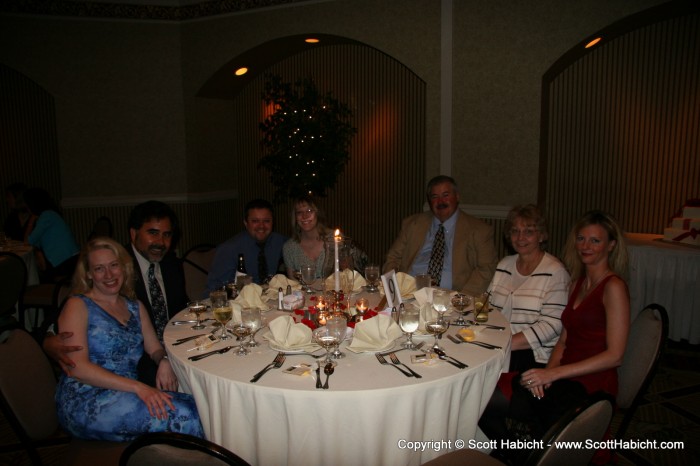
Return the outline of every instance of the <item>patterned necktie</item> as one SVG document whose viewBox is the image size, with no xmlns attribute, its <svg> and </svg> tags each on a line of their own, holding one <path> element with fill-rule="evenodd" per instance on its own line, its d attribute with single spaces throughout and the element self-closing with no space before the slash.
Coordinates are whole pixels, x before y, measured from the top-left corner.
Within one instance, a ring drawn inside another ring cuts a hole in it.
<svg viewBox="0 0 700 466">
<path fill-rule="evenodd" d="M 430 261 L 429 260 L 428 272 L 436 284 L 439 286 L 443 267 L 445 251 L 445 232 L 443 224 L 440 225 L 434 239 L 433 244 Z"/>
<path fill-rule="evenodd" d="M 266 279 L 267 279 L 268 275 L 267 263 L 265 253 L 265 243 L 261 242 L 256 243 L 259 248 L 258 259 L 258 274 L 259 278 L 258 280 L 260 284 L 265 283 Z"/>
<path fill-rule="evenodd" d="M 160 286 L 155 275 L 155 263 L 151 263 L 148 272 L 148 282 L 152 313 L 153 316 L 155 329 L 159 340 L 163 341 L 163 333 L 168 321 L 167 306 Z"/>
</svg>

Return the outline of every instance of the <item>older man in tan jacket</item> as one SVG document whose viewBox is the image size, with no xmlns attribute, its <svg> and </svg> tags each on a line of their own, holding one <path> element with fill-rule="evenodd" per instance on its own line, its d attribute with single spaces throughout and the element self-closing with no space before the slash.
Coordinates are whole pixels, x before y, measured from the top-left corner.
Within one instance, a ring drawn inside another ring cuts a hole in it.
<svg viewBox="0 0 700 466">
<path fill-rule="evenodd" d="M 387 254 L 387 260 L 383 267 L 384 273 L 393 269 L 413 275 L 429 273 L 440 287 L 456 290 L 472 295 L 485 291 L 494 273 L 497 260 L 492 227 L 485 223 L 459 210 L 459 192 L 455 181 L 450 177 L 442 175 L 434 178 L 428 183 L 427 196 L 431 211 L 416 214 L 404 219 L 400 233 Z"/>
</svg>

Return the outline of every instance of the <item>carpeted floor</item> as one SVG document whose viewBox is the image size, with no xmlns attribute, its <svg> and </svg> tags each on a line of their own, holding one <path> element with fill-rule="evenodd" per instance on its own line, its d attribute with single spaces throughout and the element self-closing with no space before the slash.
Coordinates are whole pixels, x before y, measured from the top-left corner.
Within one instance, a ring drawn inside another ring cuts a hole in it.
<svg viewBox="0 0 700 466">
<path fill-rule="evenodd" d="M 648 465 L 669 466 L 694 464 L 700 457 L 700 348 L 670 341 L 656 375 L 642 405 L 638 409 L 624 439 L 640 441 L 656 441 L 657 448 L 620 450 L 611 463 L 620 466 L 644 466 Z M 43 449 L 41 453 L 46 466 L 58 466 L 67 446 L 56 446 Z M 0 465 L 15 466 L 31 465 L 27 456 L 22 451 L 12 453 L 0 453 Z M 17 442 L 16 438 L 4 418 L 0 415 L 0 447 Z M 683 442 L 683 448 L 661 449 L 660 442 L 677 441 Z M 613 433 L 622 417 L 618 414 L 613 421 Z"/>
</svg>

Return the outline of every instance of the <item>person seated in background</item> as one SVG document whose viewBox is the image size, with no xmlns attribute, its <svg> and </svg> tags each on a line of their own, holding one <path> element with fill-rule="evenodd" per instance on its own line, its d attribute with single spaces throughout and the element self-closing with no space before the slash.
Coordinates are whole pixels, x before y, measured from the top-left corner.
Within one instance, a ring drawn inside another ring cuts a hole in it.
<svg viewBox="0 0 700 466">
<path fill-rule="evenodd" d="M 208 274 L 207 292 L 220 288 L 229 282 L 235 280 L 239 254 L 243 254 L 246 273 L 251 276 L 254 282 L 260 284 L 266 283 L 270 277 L 276 274 L 282 263 L 282 248 L 288 237 L 273 231 L 274 211 L 272 204 L 262 199 L 254 199 L 245 205 L 243 222 L 245 229 L 241 232 L 218 246 Z"/>
<path fill-rule="evenodd" d="M 77 261 L 80 249 L 69 227 L 60 214 L 58 208 L 51 198 L 48 192 L 40 188 L 29 188 L 24 193 L 24 201 L 31 215 L 26 242 L 31 245 L 39 252 L 36 257 L 41 281 L 45 283 L 50 283 L 72 276 Z"/>
<path fill-rule="evenodd" d="M 566 305 L 570 277 L 563 264 L 555 257 L 545 251 L 548 238 L 547 221 L 539 209 L 533 204 L 513 207 L 508 214 L 504 226 L 504 235 L 507 242 L 517 254 L 504 257 L 498 264 L 494 276 L 488 289 L 491 305 L 502 312 L 509 321 L 513 335 L 511 345 L 510 370 L 519 372 L 534 367 L 544 367 L 548 360 L 561 331 L 561 315 Z"/>
<path fill-rule="evenodd" d="M 627 269 L 627 250 L 622 232 L 616 221 L 608 214 L 598 211 L 592 211 L 585 214 L 576 224 L 569 234 L 565 248 L 564 261 L 571 273 L 572 281 L 567 305 L 561 317 L 564 328 L 545 368 L 531 368 L 512 378 L 512 393 L 495 393 L 479 421 L 480 428 L 490 439 L 537 440 L 569 409 L 580 403 L 589 395 L 599 390 L 616 397 L 618 389 L 617 367 L 621 365 L 628 337 L 630 321 L 629 291 L 624 279 Z M 506 454 L 518 463 L 517 451 L 494 451 L 495 455 Z"/>
<path fill-rule="evenodd" d="M 7 204 L 10 211 L 3 225 L 3 230 L 7 239 L 18 241 L 24 241 L 27 235 L 27 231 L 31 215 L 28 210 L 24 201 L 24 193 L 27 188 L 23 182 L 14 183 L 7 187 L 5 192 Z"/>
<path fill-rule="evenodd" d="M 127 251 L 111 238 L 97 238 L 88 242 L 81 253 L 74 277 L 74 296 L 69 298 L 59 318 L 60 328 L 73 334 L 65 343 L 84 348 L 71 354 L 76 364 L 69 375 L 63 374 L 57 387 L 56 398 L 58 417 L 61 424 L 71 435 L 85 439 L 116 441 L 129 441 L 146 432 L 172 431 L 203 437 L 203 431 L 193 398 L 189 395 L 177 392 L 177 379 L 143 305 L 137 300 L 133 289 L 134 277 L 133 263 Z M 158 367 L 156 388 L 137 381 L 137 363 L 145 351 Z"/>
<path fill-rule="evenodd" d="M 323 278 L 323 269 L 325 257 L 324 240 L 328 235 L 333 235 L 333 231 L 325 225 L 326 220 L 323 212 L 311 196 L 304 196 L 295 200 L 292 207 L 291 216 L 293 235 L 284 245 L 283 250 L 284 263 L 286 268 L 286 272 L 289 278 L 296 278 L 293 273 L 300 270 L 303 265 L 315 265 L 315 278 Z M 353 267 L 362 272 L 368 259 L 363 251 L 353 245 L 351 252 L 353 263 Z"/>
<path fill-rule="evenodd" d="M 186 293 L 184 272 L 182 262 L 173 252 L 173 247 L 179 236 L 179 222 L 177 216 L 168 205 L 159 201 L 152 200 L 136 205 L 130 213 L 128 221 L 130 244 L 126 248 L 135 263 L 134 272 L 134 290 L 137 298 L 145 307 L 152 325 L 160 341 L 168 321 L 176 314 L 187 306 L 188 298 Z M 43 347 L 45 352 L 60 365 L 64 372 L 70 375 L 74 364 L 69 353 L 77 350 L 77 346 L 64 344 L 64 340 L 71 336 L 62 329 L 60 334 L 47 336 L 44 340 Z M 155 387 L 157 368 L 149 356 L 144 355 L 138 365 L 138 380 Z"/>
<path fill-rule="evenodd" d="M 387 254 L 387 258 L 383 268 L 384 274 L 392 269 L 414 276 L 421 274 L 430 274 L 435 285 L 443 288 L 456 290 L 473 296 L 485 291 L 493 275 L 497 261 L 493 230 L 491 226 L 459 210 L 460 199 L 457 184 L 451 177 L 440 175 L 430 180 L 427 187 L 427 200 L 430 206 L 430 212 L 424 212 L 413 215 L 403 220 L 400 232 Z"/>
</svg>

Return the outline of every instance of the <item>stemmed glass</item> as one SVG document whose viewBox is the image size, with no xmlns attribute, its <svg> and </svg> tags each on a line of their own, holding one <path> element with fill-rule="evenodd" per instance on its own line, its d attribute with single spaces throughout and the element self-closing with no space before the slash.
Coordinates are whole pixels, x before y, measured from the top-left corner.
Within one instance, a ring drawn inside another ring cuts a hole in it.
<svg viewBox="0 0 700 466">
<path fill-rule="evenodd" d="M 195 325 L 190 328 L 196 330 L 200 330 L 205 328 L 206 326 L 201 323 L 201 314 L 206 311 L 206 307 L 204 303 L 200 301 L 193 301 L 188 303 L 188 308 L 189 312 L 194 313 L 196 317 L 197 321 Z"/>
<path fill-rule="evenodd" d="M 367 285 L 366 290 L 372 293 L 378 292 L 378 286 L 377 286 L 380 275 L 380 270 L 378 265 L 371 264 L 365 267 L 365 277 L 367 281 Z"/>
<path fill-rule="evenodd" d="M 232 309 L 228 303 L 226 291 L 218 290 L 210 292 L 211 307 L 213 312 L 213 316 L 221 325 L 222 331 L 220 337 L 223 341 L 230 338 L 226 333 L 226 323 L 232 319 Z"/>
<path fill-rule="evenodd" d="M 337 342 L 334 347 L 334 351 L 331 356 L 335 359 L 340 359 L 345 357 L 345 354 L 340 351 L 339 348 L 340 343 L 344 340 L 347 330 L 347 322 L 345 318 L 339 316 L 333 317 L 327 320 L 326 326 L 333 335 L 337 338 Z"/>
<path fill-rule="evenodd" d="M 420 312 L 418 308 L 412 305 L 404 305 L 402 310 L 399 315 L 399 325 L 402 331 L 407 334 L 407 341 L 402 344 L 402 347 L 411 350 L 415 349 L 416 345 L 412 340 L 413 333 L 418 329 Z"/>
<path fill-rule="evenodd" d="M 341 286 L 344 297 L 347 303 L 346 309 L 349 309 L 350 305 L 350 299 L 354 286 L 354 270 L 349 268 L 348 268 L 341 271 Z"/>
<path fill-rule="evenodd" d="M 245 344 L 249 347 L 255 347 L 259 345 L 259 343 L 255 341 L 255 336 L 258 331 L 262 328 L 261 310 L 257 308 L 245 308 L 241 310 L 241 320 L 242 324 L 250 328 L 251 331 L 250 336 L 250 340 Z"/>
<path fill-rule="evenodd" d="M 466 308 L 470 305 L 472 301 L 472 297 L 464 294 L 459 293 L 452 297 L 451 301 L 452 305 L 460 314 L 455 324 L 460 325 L 466 325 L 464 318 L 465 313 L 464 310 Z"/>
<path fill-rule="evenodd" d="M 314 293 L 313 289 L 311 288 L 311 284 L 315 280 L 316 270 L 315 265 L 303 265 L 300 270 L 300 281 L 306 293 Z"/>
<path fill-rule="evenodd" d="M 438 314 L 438 320 L 440 321 L 444 320 L 444 316 L 448 309 L 450 302 L 450 296 L 448 291 L 439 289 L 433 289 L 433 295 L 432 304 L 433 308 Z"/>
<path fill-rule="evenodd" d="M 313 331 L 313 340 L 318 344 L 323 347 L 326 351 L 326 357 L 324 361 L 326 363 L 332 363 L 331 358 L 331 350 L 339 341 L 337 335 L 333 332 L 327 326 L 323 326 L 318 328 Z"/>
<path fill-rule="evenodd" d="M 426 322 L 425 327 L 427 332 L 434 335 L 435 337 L 434 345 L 432 347 L 433 353 L 436 350 L 444 350 L 439 345 L 438 339 L 441 335 L 447 331 L 450 325 L 449 321 L 442 319 L 444 320 L 438 320 L 430 321 Z"/>
<path fill-rule="evenodd" d="M 231 330 L 237 338 L 241 340 L 250 335 L 251 333 L 251 329 L 249 326 L 242 323 L 238 323 L 233 326 Z M 248 354 L 251 352 L 247 349 L 247 345 L 245 343 L 241 343 L 237 352 L 236 355 L 243 356 Z"/>
</svg>

